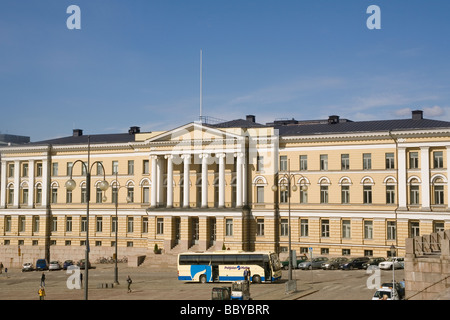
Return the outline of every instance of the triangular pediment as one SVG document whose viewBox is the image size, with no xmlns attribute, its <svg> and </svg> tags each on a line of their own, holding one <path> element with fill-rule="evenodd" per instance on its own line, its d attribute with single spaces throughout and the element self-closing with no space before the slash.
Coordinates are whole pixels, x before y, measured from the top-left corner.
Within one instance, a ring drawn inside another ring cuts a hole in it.
<svg viewBox="0 0 450 320">
<path fill-rule="evenodd" d="M 193 122 L 169 131 L 164 132 L 160 134 L 150 138 L 145 141 L 151 143 L 176 143 L 185 142 L 189 143 L 201 141 L 209 142 L 214 141 L 218 142 L 224 140 L 232 139 L 236 140 L 240 140 L 244 138 L 243 136 L 223 130 L 224 129 L 215 128 L 198 123 Z"/>
</svg>

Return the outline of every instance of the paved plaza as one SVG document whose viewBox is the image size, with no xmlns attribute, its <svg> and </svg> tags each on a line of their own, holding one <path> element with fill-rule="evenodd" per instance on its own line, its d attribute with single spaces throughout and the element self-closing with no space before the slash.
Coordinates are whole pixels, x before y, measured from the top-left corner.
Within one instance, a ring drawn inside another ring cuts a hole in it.
<svg viewBox="0 0 450 320">
<path fill-rule="evenodd" d="M 177 271 L 175 267 L 171 267 L 161 270 L 149 266 L 137 267 L 129 267 L 125 264 L 119 264 L 119 285 L 110 286 L 114 278 L 114 264 L 98 264 L 89 270 L 89 300 L 210 300 L 212 287 L 229 286 L 229 283 L 210 283 L 206 284 L 194 283 L 189 283 L 177 280 Z M 375 290 L 367 287 L 368 280 L 371 275 L 364 270 L 343 271 L 339 270 L 293 270 L 293 278 L 297 283 L 297 292 L 286 294 L 286 280 L 288 276 L 287 271 L 283 271 L 282 280 L 276 283 L 251 285 L 251 295 L 253 300 L 370 300 Z M 25 272 L 14 268 L 0 275 L 0 300 L 39 300 L 38 292 L 42 272 L 35 271 Z M 46 300 L 84 300 L 84 289 L 68 289 L 68 280 L 71 275 L 62 270 L 56 271 L 45 271 L 45 278 Z M 387 282 L 392 280 L 392 271 L 380 271 L 381 281 Z M 131 286 L 132 292 L 128 294 L 126 279 L 129 274 L 133 281 Z M 396 270 L 395 277 L 400 281 L 403 277 L 403 270 Z"/>
</svg>

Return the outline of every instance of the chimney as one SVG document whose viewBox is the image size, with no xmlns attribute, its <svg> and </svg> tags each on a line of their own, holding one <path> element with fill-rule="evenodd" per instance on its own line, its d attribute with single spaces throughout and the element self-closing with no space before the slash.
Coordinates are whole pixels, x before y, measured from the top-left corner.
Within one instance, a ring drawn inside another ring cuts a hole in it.
<svg viewBox="0 0 450 320">
<path fill-rule="evenodd" d="M 335 124 L 339 123 L 339 116 L 337 115 L 331 115 L 330 117 L 329 115 L 328 124 Z"/>
<path fill-rule="evenodd" d="M 423 111 L 421 110 L 413 110 L 412 113 L 412 120 L 422 120 L 423 118 Z"/>
<path fill-rule="evenodd" d="M 83 130 L 81 129 L 73 129 L 73 137 L 78 137 L 83 135 Z"/>
<path fill-rule="evenodd" d="M 137 133 L 140 133 L 140 127 L 136 126 L 132 126 L 132 128 L 131 126 L 128 132 L 131 135 L 133 135 Z"/>
<path fill-rule="evenodd" d="M 251 122 L 255 123 L 255 116 L 253 115 L 247 115 L 246 118 L 246 120 Z"/>
</svg>

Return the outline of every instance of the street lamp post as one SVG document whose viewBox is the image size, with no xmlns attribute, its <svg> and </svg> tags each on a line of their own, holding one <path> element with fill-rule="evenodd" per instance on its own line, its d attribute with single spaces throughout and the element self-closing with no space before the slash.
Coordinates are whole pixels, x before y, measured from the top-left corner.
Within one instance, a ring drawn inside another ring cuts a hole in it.
<svg viewBox="0 0 450 320">
<path fill-rule="evenodd" d="M 396 247 L 392 244 L 390 248 L 390 250 L 392 261 L 392 271 L 393 269 L 392 278 L 392 289 L 393 287 L 392 296 L 395 290 L 396 293 L 395 278 L 395 260 L 394 258 L 396 254 Z M 393 295 L 392 298 L 393 300 Z"/>
<path fill-rule="evenodd" d="M 102 168 L 103 174 L 103 181 L 100 182 L 99 185 L 100 190 L 104 192 L 108 189 L 109 185 L 105 178 L 105 171 L 102 163 L 96 160 L 91 166 L 90 161 L 90 136 L 88 136 L 88 159 L 87 164 L 81 160 L 77 160 L 73 163 L 71 172 L 70 173 L 70 178 L 65 184 L 67 190 L 71 191 L 76 188 L 76 182 L 72 178 L 72 174 L 74 165 L 78 162 L 80 162 L 85 171 L 86 175 L 86 239 L 85 262 L 85 273 L 84 277 L 85 283 L 85 300 L 88 300 L 88 281 L 89 259 L 89 250 L 90 252 L 89 243 L 89 208 L 91 188 L 91 173 L 92 169 L 95 164 L 100 164 Z"/>
<path fill-rule="evenodd" d="M 115 174 L 116 178 L 115 181 L 115 185 L 111 187 L 115 190 L 115 216 L 116 222 L 115 229 L 115 254 L 114 261 L 115 265 L 114 270 L 114 282 L 115 284 L 119 284 L 118 277 L 118 232 L 118 203 L 119 189 L 123 187 L 124 186 L 118 186 L 118 170 L 116 170 Z M 131 200 L 129 196 L 127 196 L 126 201 L 127 199 L 127 204 Z"/>
<path fill-rule="evenodd" d="M 295 179 L 296 174 L 291 174 L 290 169 L 290 160 L 288 160 L 288 172 L 282 175 L 280 180 L 287 182 L 283 182 L 280 188 L 280 191 L 287 191 L 288 205 L 288 249 L 289 253 L 288 274 L 288 281 L 286 289 L 291 292 L 296 290 L 296 282 L 292 280 L 292 265 L 293 261 L 291 245 L 291 191 L 297 191 L 297 187 L 294 180 L 294 184 L 291 180 Z M 272 186 L 272 189 L 275 193 L 278 189 L 276 184 Z M 303 192 L 307 190 L 307 186 L 305 185 L 301 187 Z"/>
</svg>

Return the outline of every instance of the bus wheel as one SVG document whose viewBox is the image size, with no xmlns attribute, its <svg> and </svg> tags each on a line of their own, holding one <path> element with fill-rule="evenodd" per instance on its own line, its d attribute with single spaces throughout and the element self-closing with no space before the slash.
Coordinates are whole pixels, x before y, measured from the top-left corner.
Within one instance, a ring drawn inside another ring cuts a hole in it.
<svg viewBox="0 0 450 320">
<path fill-rule="evenodd" d="M 207 282 L 206 275 L 201 275 L 199 279 L 199 282 L 202 283 L 206 283 Z"/>
<path fill-rule="evenodd" d="M 258 284 L 261 283 L 261 277 L 258 275 L 254 275 L 252 278 L 252 283 Z"/>
</svg>

